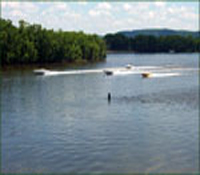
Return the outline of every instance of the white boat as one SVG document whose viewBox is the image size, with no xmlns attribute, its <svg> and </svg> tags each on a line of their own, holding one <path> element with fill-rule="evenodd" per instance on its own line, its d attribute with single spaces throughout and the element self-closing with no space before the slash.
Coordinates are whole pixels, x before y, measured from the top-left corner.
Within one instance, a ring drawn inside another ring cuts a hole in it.
<svg viewBox="0 0 200 175">
<path fill-rule="evenodd" d="M 134 67 L 130 64 L 127 64 L 126 67 L 126 69 L 132 69 Z"/>
<path fill-rule="evenodd" d="M 35 73 L 33 74 L 40 75 L 44 75 L 50 72 L 49 70 L 45 69 L 41 68 L 43 69 L 37 69 L 33 71 Z"/>
</svg>

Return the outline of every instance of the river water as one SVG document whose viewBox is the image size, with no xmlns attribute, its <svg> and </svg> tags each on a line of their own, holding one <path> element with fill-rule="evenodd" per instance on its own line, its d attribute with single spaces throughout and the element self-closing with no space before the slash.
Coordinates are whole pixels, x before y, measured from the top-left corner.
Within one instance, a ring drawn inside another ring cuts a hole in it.
<svg viewBox="0 0 200 175">
<path fill-rule="evenodd" d="M 199 87 L 198 54 L 108 54 L 106 62 L 76 67 L 72 69 L 100 69 L 110 67 L 118 67 L 130 64 L 138 66 L 179 67 L 180 76 L 162 76 L 148 79 L 142 78 L 140 74 L 129 74 L 106 76 L 101 73 L 79 74 L 51 76 L 37 76 L 32 73 L 33 69 L 3 71 L 1 85 L 1 137 L 2 145 L 1 150 L 2 172 L 9 173 L 58 173 L 69 172 L 116 173 L 114 172 L 125 173 L 133 172 L 148 173 L 199 172 Z M 112 97 L 110 102 L 106 99 L 109 91 Z M 73 68 L 64 68 L 68 70 Z"/>
</svg>

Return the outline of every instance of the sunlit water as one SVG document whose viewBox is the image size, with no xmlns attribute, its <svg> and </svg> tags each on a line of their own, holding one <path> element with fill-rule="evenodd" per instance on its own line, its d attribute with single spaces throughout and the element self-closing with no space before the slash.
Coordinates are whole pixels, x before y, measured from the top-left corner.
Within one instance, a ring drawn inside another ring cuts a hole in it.
<svg viewBox="0 0 200 175">
<path fill-rule="evenodd" d="M 143 54 L 108 54 L 106 62 L 79 67 L 76 69 L 101 69 L 107 67 L 117 67 L 132 64 L 138 66 L 178 66 L 183 68 L 179 72 L 180 76 L 159 77 L 147 79 L 142 78 L 140 74 L 135 74 L 115 76 L 106 76 L 100 73 L 52 76 L 48 77 L 34 75 L 31 70 L 15 70 L 3 72 L 1 85 L 2 145 L 2 171 L 19 173 L 28 172 L 56 173 L 67 172 L 139 172 L 143 173 L 160 172 L 199 172 L 199 103 L 198 98 L 199 86 L 198 81 L 199 73 L 196 69 L 198 68 L 198 54 L 157 54 L 153 55 Z M 110 103 L 106 100 L 109 91 L 112 96 Z M 190 71 L 184 71 L 184 68 L 193 68 Z"/>
</svg>

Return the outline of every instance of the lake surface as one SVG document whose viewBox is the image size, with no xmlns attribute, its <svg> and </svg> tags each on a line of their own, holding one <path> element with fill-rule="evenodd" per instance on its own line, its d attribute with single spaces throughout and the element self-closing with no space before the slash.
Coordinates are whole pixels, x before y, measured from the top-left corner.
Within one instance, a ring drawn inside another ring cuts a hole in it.
<svg viewBox="0 0 200 175">
<path fill-rule="evenodd" d="M 29 173 L 34 172 L 41 173 L 84 172 L 106 172 L 111 173 L 118 172 L 127 173 L 131 172 L 152 173 L 164 172 L 168 173 L 177 172 L 199 172 L 199 100 L 198 96 L 199 90 L 199 74 L 197 70 L 199 62 L 198 54 L 108 54 L 106 62 L 79 67 L 75 69 L 95 69 L 124 66 L 129 63 L 138 66 L 178 66 L 183 68 L 179 70 L 180 76 L 151 78 L 146 80 L 138 74 L 111 76 L 107 77 L 103 74 L 97 73 L 73 75 L 52 76 L 46 77 L 33 75 L 32 70 L 18 70 L 4 71 L 2 76 L 1 91 L 1 115 L 2 145 L 1 150 L 2 172 Z M 112 94 L 111 102 L 106 101 L 108 92 Z M 192 68 L 191 71 L 185 71 L 185 68 Z"/>
</svg>

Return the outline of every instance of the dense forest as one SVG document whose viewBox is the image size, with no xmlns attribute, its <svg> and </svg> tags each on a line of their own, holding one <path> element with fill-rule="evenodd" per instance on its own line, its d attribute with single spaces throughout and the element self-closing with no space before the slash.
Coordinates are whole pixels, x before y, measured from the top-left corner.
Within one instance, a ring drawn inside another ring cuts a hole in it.
<svg viewBox="0 0 200 175">
<path fill-rule="evenodd" d="M 104 60 L 106 56 L 106 46 L 104 40 L 96 35 L 87 35 L 82 32 L 65 32 L 61 31 L 48 30 L 44 28 L 40 25 L 36 24 L 31 25 L 23 20 L 19 21 L 19 27 L 15 27 L 10 20 L 5 20 L 0 17 L 0 60 L 2 66 L 6 65 L 23 64 L 32 64 L 37 63 L 41 64 L 45 63 L 74 62 L 93 62 L 97 61 Z"/>
<path fill-rule="evenodd" d="M 161 36 L 157 37 L 152 35 L 138 35 L 134 37 L 128 37 L 122 34 L 116 33 L 118 34 L 107 34 L 104 38 L 106 42 L 107 48 L 108 50 L 117 51 L 132 51 L 140 53 L 146 53 L 167 52 L 177 52 L 175 53 L 184 52 L 200 52 L 200 37 L 184 36 L 175 35 L 171 36 Z"/>
</svg>

